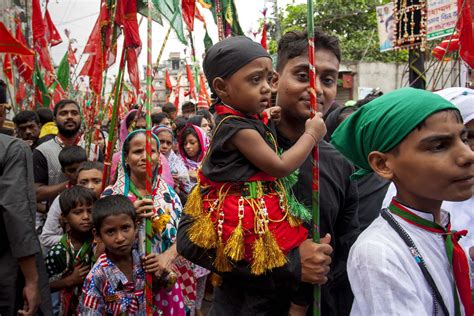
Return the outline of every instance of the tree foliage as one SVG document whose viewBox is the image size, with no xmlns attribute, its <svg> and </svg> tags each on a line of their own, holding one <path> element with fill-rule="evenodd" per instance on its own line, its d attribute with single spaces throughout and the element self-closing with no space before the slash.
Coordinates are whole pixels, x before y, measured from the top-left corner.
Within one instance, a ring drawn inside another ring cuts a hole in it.
<svg viewBox="0 0 474 316">
<path fill-rule="evenodd" d="M 405 51 L 395 51 L 380 53 L 379 46 L 377 27 L 377 18 L 375 10 L 375 5 L 380 5 L 387 2 L 386 0 L 334 0 L 330 1 L 324 0 L 314 0 L 314 16 L 315 26 L 321 28 L 322 30 L 338 37 L 342 51 L 342 56 L 344 61 L 358 61 L 403 62 L 408 60 L 408 53 Z M 280 24 L 282 34 L 289 31 L 296 30 L 303 30 L 307 23 L 307 4 L 288 4 L 285 9 L 280 11 L 276 17 Z M 276 28 L 274 22 L 270 26 L 270 49 L 272 53 L 276 52 Z"/>
</svg>

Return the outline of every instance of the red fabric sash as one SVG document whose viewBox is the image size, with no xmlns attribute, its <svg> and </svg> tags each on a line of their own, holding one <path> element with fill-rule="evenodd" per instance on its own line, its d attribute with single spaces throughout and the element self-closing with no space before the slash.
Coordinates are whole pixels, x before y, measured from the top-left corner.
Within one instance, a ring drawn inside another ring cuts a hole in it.
<svg viewBox="0 0 474 316">
<path fill-rule="evenodd" d="M 467 230 L 455 231 L 451 231 L 451 226 L 449 223 L 446 229 L 434 222 L 421 218 L 394 199 L 393 199 L 389 207 L 389 210 L 404 220 L 422 229 L 432 232 L 442 234 L 445 240 L 446 254 L 447 252 L 448 259 L 452 267 L 456 286 L 462 303 L 464 307 L 466 315 L 473 315 L 472 301 L 468 262 L 464 251 L 458 242 L 459 239 L 467 234 Z M 455 303 L 457 300 L 457 295 L 455 292 Z"/>
</svg>

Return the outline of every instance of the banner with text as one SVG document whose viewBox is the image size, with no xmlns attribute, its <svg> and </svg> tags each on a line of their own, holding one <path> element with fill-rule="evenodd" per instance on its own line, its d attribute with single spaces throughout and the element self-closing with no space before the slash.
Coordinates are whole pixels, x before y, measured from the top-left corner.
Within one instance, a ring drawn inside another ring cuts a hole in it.
<svg viewBox="0 0 474 316">
<path fill-rule="evenodd" d="M 451 35 L 453 32 L 456 25 L 457 19 L 457 0 L 427 0 L 427 39 L 430 40 Z"/>
</svg>

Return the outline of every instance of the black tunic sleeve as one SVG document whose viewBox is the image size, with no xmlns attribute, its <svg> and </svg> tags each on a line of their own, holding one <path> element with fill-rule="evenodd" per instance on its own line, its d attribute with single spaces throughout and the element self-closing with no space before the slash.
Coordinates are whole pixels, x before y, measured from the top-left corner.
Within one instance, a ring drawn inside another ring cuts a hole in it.
<svg viewBox="0 0 474 316">
<path fill-rule="evenodd" d="M 272 149 L 275 148 L 275 131 L 271 122 L 268 126 L 256 119 L 233 116 L 224 118 L 219 116 L 217 119 L 217 127 L 210 146 L 208 155 L 203 163 L 202 170 L 203 174 L 209 179 L 216 182 L 228 182 L 245 181 L 250 177 L 261 171 L 255 166 L 236 149 L 229 148 L 228 141 L 239 131 L 245 129 L 252 129 L 257 131 Z"/>
</svg>

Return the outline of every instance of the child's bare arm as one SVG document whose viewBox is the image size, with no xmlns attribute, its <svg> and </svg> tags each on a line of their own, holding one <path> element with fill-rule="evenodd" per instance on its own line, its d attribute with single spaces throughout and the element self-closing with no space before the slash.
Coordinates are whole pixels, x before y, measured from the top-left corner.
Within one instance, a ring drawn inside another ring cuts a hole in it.
<svg viewBox="0 0 474 316">
<path fill-rule="evenodd" d="M 277 155 L 272 148 L 270 148 L 262 137 L 257 131 L 249 129 L 243 129 L 237 132 L 231 139 L 231 144 L 237 148 L 251 163 L 261 170 L 270 175 L 278 178 L 285 177 L 302 165 L 314 146 L 322 139 L 326 132 L 326 127 L 319 112 L 314 118 L 307 121 L 306 124 L 305 132 L 294 145 L 280 156 Z"/>
</svg>

